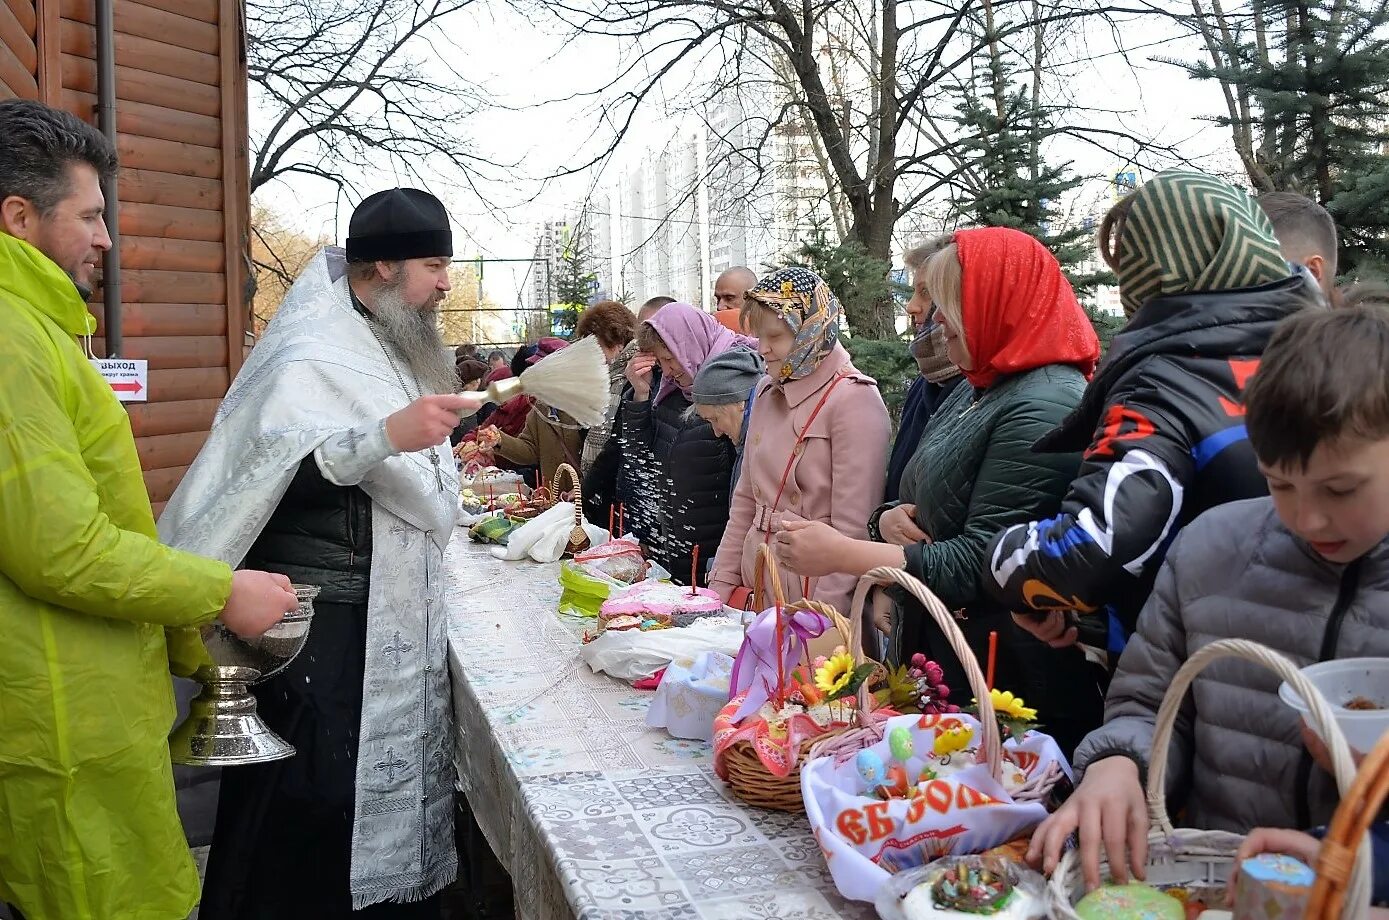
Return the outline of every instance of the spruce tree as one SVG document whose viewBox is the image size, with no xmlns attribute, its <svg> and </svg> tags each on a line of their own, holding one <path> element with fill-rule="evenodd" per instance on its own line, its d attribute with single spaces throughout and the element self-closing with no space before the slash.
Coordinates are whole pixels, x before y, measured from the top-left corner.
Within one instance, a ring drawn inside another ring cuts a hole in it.
<svg viewBox="0 0 1389 920">
<path fill-rule="evenodd" d="M 597 275 L 593 268 L 588 242 L 581 222 L 566 231 L 559 269 L 555 279 L 555 303 L 551 305 L 552 329 L 556 334 L 569 335 L 575 330 L 579 314 L 587 307 L 589 300 L 597 286 Z"/>
<path fill-rule="evenodd" d="M 1389 5 L 1363 0 L 1306 0 L 1297 3 L 1266 0 L 1248 16 L 1215 12 L 1195 20 L 1212 59 L 1208 62 L 1182 64 L 1195 78 L 1219 81 L 1229 102 L 1227 114 L 1215 120 L 1228 127 L 1255 192 L 1295 191 L 1315 199 L 1331 213 L 1341 233 L 1340 272 L 1349 275 L 1385 277 L 1389 272 L 1389 70 Z"/>
<path fill-rule="evenodd" d="M 1081 272 L 1081 264 L 1094 262 L 1093 232 L 1082 223 L 1069 223 L 1064 219 L 1063 200 L 1084 181 L 1072 173 L 1069 163 L 1049 163 L 1042 151 L 1044 141 L 1053 133 L 1052 114 L 1034 97 L 1033 90 L 1014 77 L 1012 67 L 995 44 L 978 59 L 974 80 L 962 89 L 954 120 L 965 135 L 966 163 L 961 188 L 953 206 L 960 223 L 1014 228 L 1040 239 L 1054 254 L 1078 295 L 1090 294 L 1097 285 L 1115 283 L 1109 272 Z"/>
</svg>

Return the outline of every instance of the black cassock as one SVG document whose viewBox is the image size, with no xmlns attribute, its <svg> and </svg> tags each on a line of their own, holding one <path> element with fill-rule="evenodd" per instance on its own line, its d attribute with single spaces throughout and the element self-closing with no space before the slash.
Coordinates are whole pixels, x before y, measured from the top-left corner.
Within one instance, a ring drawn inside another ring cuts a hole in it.
<svg viewBox="0 0 1389 920">
<path fill-rule="evenodd" d="M 253 689 L 265 724 L 297 749 L 294 757 L 266 764 L 224 768 L 216 822 L 199 915 L 204 920 L 438 920 L 441 896 L 406 904 L 386 903 L 353 912 L 349 890 L 357 749 L 363 697 L 367 619 L 366 592 L 370 567 L 370 499 L 360 489 L 333 486 L 322 479 L 311 456 L 302 464 L 284 498 L 246 559 L 246 566 L 286 574 L 294 581 L 322 586 L 304 649 L 282 673 Z"/>
</svg>

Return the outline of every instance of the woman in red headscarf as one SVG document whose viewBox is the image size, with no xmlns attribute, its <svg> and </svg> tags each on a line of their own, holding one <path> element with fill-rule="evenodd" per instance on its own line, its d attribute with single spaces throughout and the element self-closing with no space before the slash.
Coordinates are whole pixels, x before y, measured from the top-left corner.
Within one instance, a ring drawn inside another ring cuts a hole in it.
<svg viewBox="0 0 1389 920">
<path fill-rule="evenodd" d="M 1055 426 L 1076 406 L 1100 355 L 1098 338 L 1053 255 L 1036 239 L 1010 228 L 963 230 L 925 265 L 925 280 L 952 359 L 961 369 L 969 385 L 957 387 L 932 417 L 901 480 L 902 502 L 882 507 L 868 523 L 873 542 L 853 540 L 817 523 L 788 523 L 776 539 L 783 565 L 806 577 L 841 571 L 859 575 L 878 565 L 902 567 L 928 585 L 950 609 L 963 613 L 958 623 L 981 662 L 986 659 L 990 631 L 999 633 L 996 686 L 1023 696 L 1067 753 L 1101 720 L 1102 692 L 1074 678 L 1089 673 L 1015 626 L 1009 611 L 994 604 L 981 587 L 985 550 L 992 536 L 1013 523 L 1043 519 L 1054 513 L 1081 460 L 1077 454 L 1033 454 L 1031 444 Z M 913 601 L 898 607 L 889 626 L 891 659 L 901 662 L 920 652 L 941 664 L 956 701 L 966 703 L 971 695 L 962 670 L 940 632 Z"/>
</svg>

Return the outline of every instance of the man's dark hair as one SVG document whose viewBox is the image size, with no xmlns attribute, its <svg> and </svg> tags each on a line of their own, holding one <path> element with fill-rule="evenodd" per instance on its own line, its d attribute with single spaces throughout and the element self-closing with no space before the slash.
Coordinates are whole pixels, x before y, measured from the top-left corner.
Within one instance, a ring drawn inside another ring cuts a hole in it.
<svg viewBox="0 0 1389 920">
<path fill-rule="evenodd" d="M 31 100 L 7 100 L 0 103 L 0 202 L 15 195 L 32 202 L 41 214 L 48 214 L 71 193 L 69 169 L 73 163 L 85 163 L 91 166 L 103 182 L 113 176 L 118 165 L 115 149 L 98 130 L 67 112 Z"/>
<path fill-rule="evenodd" d="M 644 302 L 639 309 L 644 310 L 657 309 L 669 304 L 677 302 L 675 298 L 664 295 L 658 295 Z"/>
<path fill-rule="evenodd" d="M 1306 309 L 1279 323 L 1245 392 L 1247 433 L 1256 455 L 1265 466 L 1305 468 L 1318 445 L 1349 437 L 1373 440 L 1389 437 L 1389 307 L 1366 299 L 1359 305 L 1330 310 Z"/>
<path fill-rule="evenodd" d="M 495 360 L 507 361 L 505 354 L 502 351 L 494 349 L 487 354 L 486 359 L 487 363 L 490 363 Z"/>
<path fill-rule="evenodd" d="M 1310 198 L 1294 192 L 1271 192 L 1258 196 L 1257 201 L 1270 219 L 1276 236 L 1285 250 L 1285 256 L 1295 260 L 1304 255 L 1321 255 L 1327 262 L 1333 276 L 1336 270 L 1337 254 L 1337 230 L 1333 219 L 1327 210 Z"/>
</svg>

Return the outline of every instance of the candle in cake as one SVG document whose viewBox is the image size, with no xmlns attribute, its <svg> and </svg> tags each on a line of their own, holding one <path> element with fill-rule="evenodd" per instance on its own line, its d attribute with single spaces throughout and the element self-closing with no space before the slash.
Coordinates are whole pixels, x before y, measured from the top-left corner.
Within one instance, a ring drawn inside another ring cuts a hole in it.
<svg viewBox="0 0 1389 920">
<path fill-rule="evenodd" d="M 698 579 L 699 545 L 695 544 L 693 548 L 690 588 L 690 594 L 693 596 L 697 594 Z"/>
<path fill-rule="evenodd" d="M 987 689 L 992 690 L 994 686 L 995 668 L 997 652 L 997 647 L 998 635 L 997 631 L 990 631 L 988 642 L 988 651 L 986 677 Z"/>
</svg>

